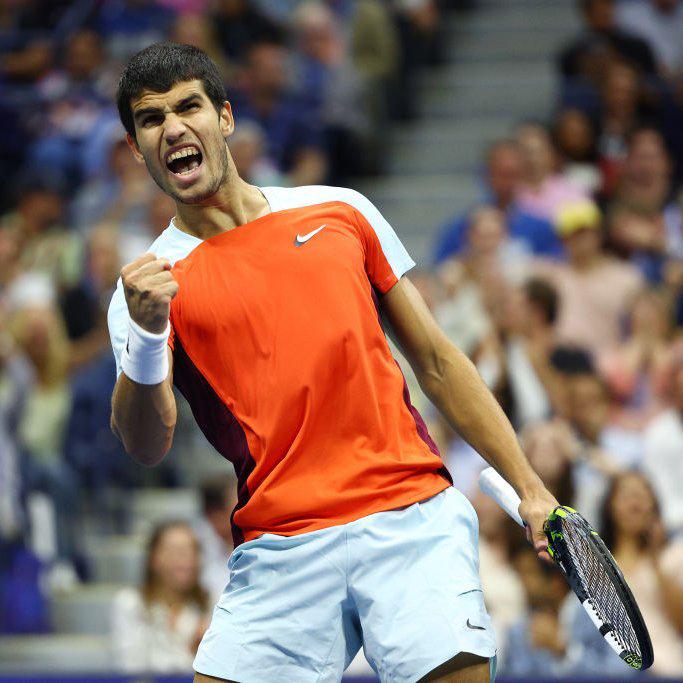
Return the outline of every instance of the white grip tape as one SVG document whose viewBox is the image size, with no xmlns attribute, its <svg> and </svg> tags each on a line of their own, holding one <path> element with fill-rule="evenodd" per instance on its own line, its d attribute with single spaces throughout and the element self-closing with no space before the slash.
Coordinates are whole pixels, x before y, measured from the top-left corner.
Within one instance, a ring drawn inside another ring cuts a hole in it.
<svg viewBox="0 0 683 683">
<path fill-rule="evenodd" d="M 516 522 L 521 526 L 525 525 L 519 513 L 519 507 L 521 500 L 511 485 L 493 468 L 489 467 L 482 471 L 479 477 L 479 487 L 485 494 L 489 496 Z"/>
<path fill-rule="evenodd" d="M 128 342 L 121 359 L 121 368 L 125 375 L 134 382 L 145 385 L 154 385 L 159 384 L 167 378 L 169 371 L 169 365 L 167 353 L 167 347 L 170 330 L 170 323 L 167 324 L 166 330 L 162 333 L 153 333 L 144 329 L 133 320 L 129 318 Z"/>
</svg>

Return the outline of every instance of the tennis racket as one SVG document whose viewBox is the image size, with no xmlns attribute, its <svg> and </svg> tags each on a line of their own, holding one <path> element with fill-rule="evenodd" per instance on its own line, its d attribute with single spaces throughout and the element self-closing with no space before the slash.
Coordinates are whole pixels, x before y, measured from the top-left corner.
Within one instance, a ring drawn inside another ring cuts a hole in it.
<svg viewBox="0 0 683 683">
<path fill-rule="evenodd" d="M 548 541 L 548 551 L 565 576 L 569 584 L 594 624 L 611 647 L 628 665 L 637 670 L 645 670 L 652 665 L 654 657 L 650 637 L 637 604 L 616 562 L 602 540 L 583 517 L 570 507 L 558 506 L 549 516 L 545 523 L 544 528 Z M 519 514 L 520 499 L 510 484 L 492 468 L 488 468 L 480 474 L 479 484 L 482 491 L 493 498 L 519 525 L 525 525 Z"/>
</svg>

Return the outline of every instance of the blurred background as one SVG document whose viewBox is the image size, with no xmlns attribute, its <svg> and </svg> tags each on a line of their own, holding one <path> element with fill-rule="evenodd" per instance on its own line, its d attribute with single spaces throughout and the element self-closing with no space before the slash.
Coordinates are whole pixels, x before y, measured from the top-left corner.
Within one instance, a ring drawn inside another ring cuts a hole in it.
<svg viewBox="0 0 683 683">
<path fill-rule="evenodd" d="M 228 518 L 235 499 L 232 467 L 211 451 L 182 401 L 173 450 L 160 467 L 146 470 L 127 458 L 107 426 L 115 369 L 106 326 L 107 307 L 121 266 L 142 252 L 167 225 L 174 208 L 126 149 L 112 98 L 125 59 L 153 41 L 167 39 L 199 45 L 220 65 L 238 124 L 229 144 L 241 176 L 258 185 L 341 184 L 364 191 L 394 226 L 419 266 L 410 275 L 448 336 L 470 356 L 510 417 L 535 468 L 562 503 L 573 505 L 602 533 L 636 594 L 655 647 L 654 677 L 683 676 L 683 460 L 683 203 L 683 1 L 660 0 L 0 0 L 0 644 L 0 673 L 16 681 L 69 675 L 104 681 L 125 673 L 174 674 L 189 682 L 193 654 L 227 576 L 226 558 L 231 549 Z M 474 486 L 484 463 L 436 414 L 413 381 L 411 391 L 457 483 L 480 513 L 482 581 L 499 640 L 499 677 L 523 679 L 633 677 L 602 641 L 555 570 L 537 563 L 520 533 Z M 349 674 L 371 676 L 361 655 Z"/>
</svg>

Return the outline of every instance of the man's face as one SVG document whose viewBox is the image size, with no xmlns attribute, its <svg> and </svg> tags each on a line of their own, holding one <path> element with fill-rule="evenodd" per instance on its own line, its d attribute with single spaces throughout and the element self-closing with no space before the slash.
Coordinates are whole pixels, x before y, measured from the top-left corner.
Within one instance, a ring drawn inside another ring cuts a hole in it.
<svg viewBox="0 0 683 683">
<path fill-rule="evenodd" d="M 516 148 L 509 146 L 502 146 L 492 152 L 489 162 L 488 172 L 490 189 L 494 195 L 504 206 L 514 200 L 519 189 L 522 178 L 522 163 L 520 155 Z"/>
<path fill-rule="evenodd" d="M 570 235 L 564 238 L 563 241 L 570 263 L 580 262 L 593 257 L 601 251 L 601 235 L 598 230 L 589 228 L 580 228 Z"/>
<path fill-rule="evenodd" d="M 591 440 L 597 439 L 608 420 L 609 402 L 604 388 L 600 381 L 592 375 L 585 375 L 574 378 L 569 385 L 570 411 L 573 423 L 580 433 Z"/>
<path fill-rule="evenodd" d="M 626 162 L 625 173 L 634 185 L 649 186 L 664 179 L 668 179 L 671 170 L 666 150 L 662 138 L 653 131 L 641 131 L 632 142 Z"/>
<path fill-rule="evenodd" d="M 145 91 L 131 103 L 135 126 L 136 140 L 128 139 L 134 154 L 139 161 L 144 161 L 153 179 L 164 192 L 181 204 L 200 204 L 213 196 L 227 179 L 229 171 L 228 155 L 226 139 L 234 130 L 234 123 L 229 103 L 225 103 L 219 115 L 206 94 L 200 79 L 176 84 L 169 91 L 161 93 Z"/>
</svg>

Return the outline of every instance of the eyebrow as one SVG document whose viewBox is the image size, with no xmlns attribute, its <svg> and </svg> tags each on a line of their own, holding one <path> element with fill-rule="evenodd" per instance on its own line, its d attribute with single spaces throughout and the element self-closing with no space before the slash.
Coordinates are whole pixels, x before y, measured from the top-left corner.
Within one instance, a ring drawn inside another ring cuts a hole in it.
<svg viewBox="0 0 683 683">
<path fill-rule="evenodd" d="M 148 107 L 146 108 L 138 109 L 133 115 L 135 120 L 138 120 L 147 115 L 162 113 L 162 109 L 155 107 Z M 182 108 L 195 100 L 200 100 L 202 96 L 198 93 L 192 93 L 175 104 L 174 109 Z"/>
</svg>

